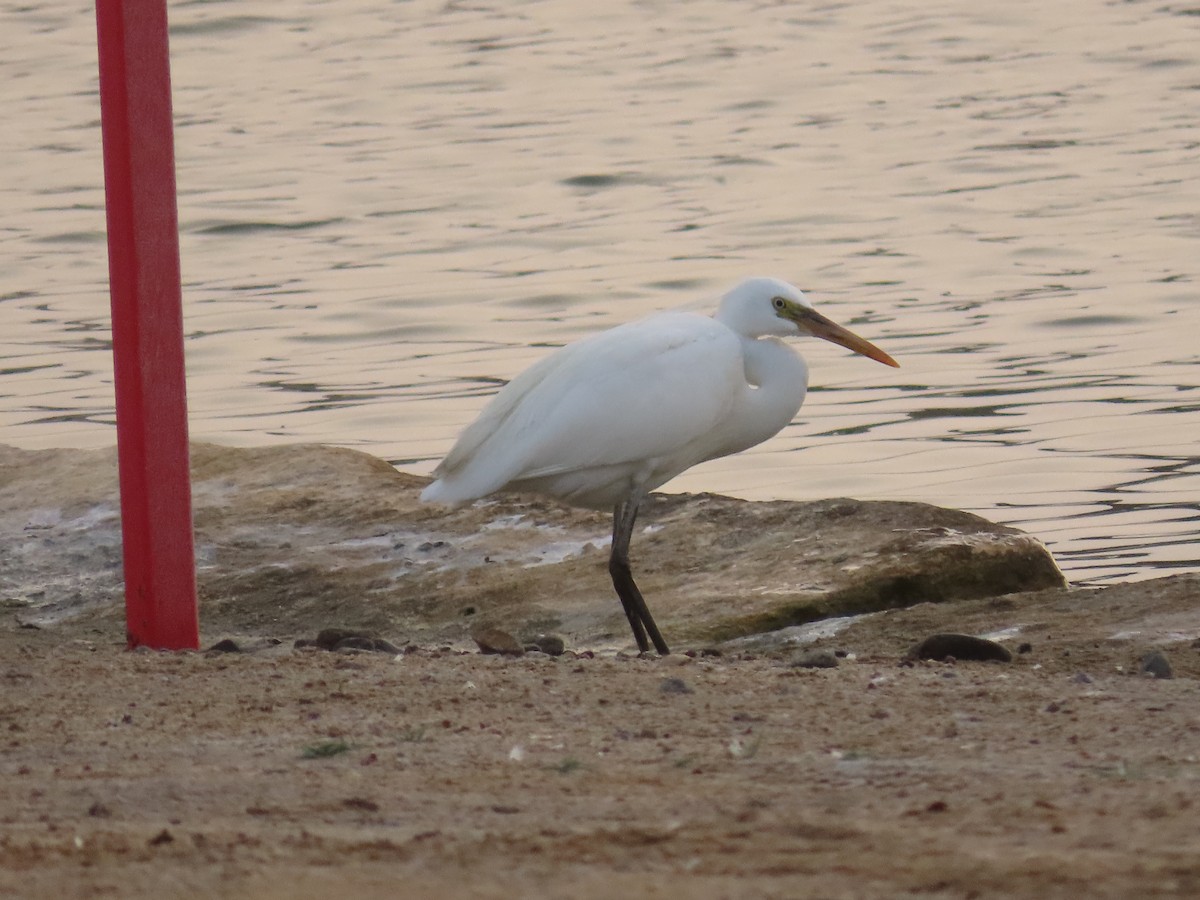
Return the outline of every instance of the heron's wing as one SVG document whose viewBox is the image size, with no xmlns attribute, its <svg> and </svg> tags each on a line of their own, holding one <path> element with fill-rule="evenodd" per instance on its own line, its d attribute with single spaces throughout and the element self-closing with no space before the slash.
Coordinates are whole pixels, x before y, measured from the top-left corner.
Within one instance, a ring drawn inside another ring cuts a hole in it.
<svg viewBox="0 0 1200 900">
<path fill-rule="evenodd" d="M 490 492 L 511 481 L 674 455 L 702 441 L 727 415 L 746 386 L 740 342 L 731 331 L 704 315 L 666 313 L 607 331 L 563 348 L 522 373 L 505 387 L 465 431 L 435 473 L 444 478 L 462 478 L 475 484 L 475 497 Z"/>
</svg>

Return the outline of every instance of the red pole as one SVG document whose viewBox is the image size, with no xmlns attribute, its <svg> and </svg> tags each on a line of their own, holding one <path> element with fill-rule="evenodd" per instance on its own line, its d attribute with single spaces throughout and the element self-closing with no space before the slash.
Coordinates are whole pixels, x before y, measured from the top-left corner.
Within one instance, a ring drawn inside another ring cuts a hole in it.
<svg viewBox="0 0 1200 900">
<path fill-rule="evenodd" d="M 196 649 L 199 642 L 192 530 L 180 274 L 166 0 L 96 0 L 103 141 L 128 643 L 163 649 Z"/>
</svg>

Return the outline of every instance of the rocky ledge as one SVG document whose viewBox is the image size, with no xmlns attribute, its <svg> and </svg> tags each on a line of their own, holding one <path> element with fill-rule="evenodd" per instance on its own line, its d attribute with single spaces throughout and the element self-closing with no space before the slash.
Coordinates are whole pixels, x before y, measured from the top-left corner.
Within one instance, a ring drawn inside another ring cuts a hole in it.
<svg viewBox="0 0 1200 900">
<path fill-rule="evenodd" d="M 310 633 L 330 624 L 383 631 L 395 640 L 460 642 L 484 624 L 522 637 L 551 631 L 578 646 L 627 645 L 630 635 L 606 574 L 610 517 L 533 497 L 501 496 L 452 511 L 419 503 L 418 492 L 426 482 L 365 453 L 313 444 L 244 449 L 197 443 L 192 446 L 195 525 L 202 626 L 206 634 Z M 666 637 L 681 648 L 794 626 L 814 619 L 1064 586 L 1064 579 L 1050 555 L 1034 537 L 970 514 L 923 504 L 835 499 L 810 502 L 751 502 L 704 494 L 655 496 L 646 505 L 633 546 L 634 572 Z M 39 626 L 86 615 L 118 625 L 121 614 L 120 535 L 115 451 L 23 450 L 0 446 L 0 603 L 22 623 Z"/>
</svg>

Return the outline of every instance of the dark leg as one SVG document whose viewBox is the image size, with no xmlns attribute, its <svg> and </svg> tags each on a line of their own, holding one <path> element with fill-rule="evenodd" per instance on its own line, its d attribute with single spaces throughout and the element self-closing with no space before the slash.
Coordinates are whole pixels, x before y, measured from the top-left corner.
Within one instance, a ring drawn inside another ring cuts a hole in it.
<svg viewBox="0 0 1200 900">
<path fill-rule="evenodd" d="M 640 651 L 647 652 L 650 647 L 640 613 L 631 600 L 631 595 L 625 584 L 632 586 L 632 591 L 636 593 L 638 588 L 633 583 L 628 561 L 628 548 L 632 526 L 631 522 L 624 538 L 620 537 L 623 517 L 628 504 L 621 504 L 614 508 L 614 523 L 609 566 L 610 574 L 627 618 Z"/>
<path fill-rule="evenodd" d="M 658 653 L 665 656 L 670 652 L 657 627 L 640 592 L 633 579 L 629 562 L 629 547 L 641 497 L 636 495 L 615 508 L 613 538 L 609 566 L 610 574 L 639 648 L 643 652 L 649 651 L 651 640 Z"/>
</svg>

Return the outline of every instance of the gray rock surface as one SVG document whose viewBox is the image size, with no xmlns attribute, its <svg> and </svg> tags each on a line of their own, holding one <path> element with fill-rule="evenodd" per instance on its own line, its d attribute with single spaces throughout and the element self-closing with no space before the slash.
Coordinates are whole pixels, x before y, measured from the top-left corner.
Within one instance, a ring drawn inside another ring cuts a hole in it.
<svg viewBox="0 0 1200 900">
<path fill-rule="evenodd" d="M 202 628 L 206 635 L 310 634 L 330 625 L 375 631 L 394 641 L 465 641 L 481 623 L 505 629 L 522 641 L 549 630 L 566 636 L 576 646 L 631 643 L 606 571 L 610 517 L 534 497 L 498 496 L 455 511 L 421 504 L 417 496 L 426 479 L 398 472 L 383 460 L 352 450 L 310 444 L 244 449 L 196 443 L 192 447 L 195 521 Z M 1046 549 L 1033 537 L 967 513 L 920 504 L 836 499 L 811 502 L 752 502 L 707 495 L 657 495 L 647 503 L 632 545 L 634 572 L 667 639 L 681 648 L 840 615 L 1063 586 L 1063 577 Z M 29 451 L 0 446 L 0 605 L 33 625 L 86 614 L 117 621 L 122 614 L 118 501 L 114 451 Z"/>
</svg>

